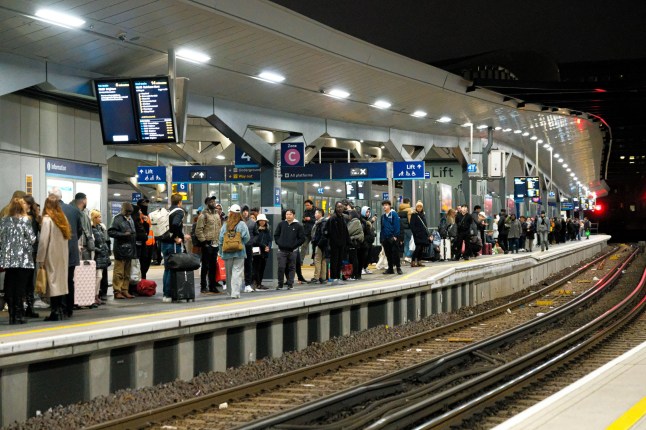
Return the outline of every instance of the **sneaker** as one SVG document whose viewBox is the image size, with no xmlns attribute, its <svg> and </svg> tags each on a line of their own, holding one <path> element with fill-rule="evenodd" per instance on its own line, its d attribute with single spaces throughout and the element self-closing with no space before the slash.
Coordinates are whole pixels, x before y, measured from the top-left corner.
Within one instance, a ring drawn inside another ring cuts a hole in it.
<svg viewBox="0 0 646 430">
<path fill-rule="evenodd" d="M 319 281 L 315 278 L 313 278 L 307 283 L 312 284 L 314 284 L 318 282 Z"/>
<path fill-rule="evenodd" d="M 250 285 L 246 285 L 243 292 L 248 293 L 254 292 L 255 291 Z"/>
<path fill-rule="evenodd" d="M 372 274 L 373 272 L 369 269 L 365 269 L 365 274 Z"/>
<path fill-rule="evenodd" d="M 396 273 L 391 269 L 387 270 L 386 270 L 381 274 L 388 275 Z M 401 270 L 400 268 L 399 270 Z"/>
<path fill-rule="evenodd" d="M 357 279 L 353 277 L 349 277 L 351 278 L 347 278 L 346 281 L 356 281 Z"/>
<path fill-rule="evenodd" d="M 397 268 L 397 269 L 396 271 L 398 275 L 403 275 L 403 273 L 401 269 L 402 268 Z"/>
<path fill-rule="evenodd" d="M 173 298 L 164 296 L 162 300 L 164 304 L 165 303 L 172 303 L 172 299 Z"/>
<path fill-rule="evenodd" d="M 291 290 L 293 289 L 293 285 L 292 284 L 288 284 L 286 285 L 287 289 L 287 290 Z"/>
<path fill-rule="evenodd" d="M 279 284 L 276 288 L 276 290 L 281 290 L 283 289 L 283 285 L 281 284 Z"/>
<path fill-rule="evenodd" d="M 324 284 L 326 281 L 324 279 L 320 278 L 318 279 L 320 280 L 318 280 L 320 284 Z"/>
<path fill-rule="evenodd" d="M 209 289 L 202 287 L 204 288 L 201 288 L 200 292 L 203 294 L 205 294 L 209 293 Z"/>
<path fill-rule="evenodd" d="M 41 300 L 40 299 L 36 299 L 33 305 L 34 308 L 39 309 L 44 309 L 49 307 L 48 305 Z"/>
<path fill-rule="evenodd" d="M 362 269 L 361 273 L 362 275 L 366 275 L 367 274 L 366 269 Z"/>
</svg>

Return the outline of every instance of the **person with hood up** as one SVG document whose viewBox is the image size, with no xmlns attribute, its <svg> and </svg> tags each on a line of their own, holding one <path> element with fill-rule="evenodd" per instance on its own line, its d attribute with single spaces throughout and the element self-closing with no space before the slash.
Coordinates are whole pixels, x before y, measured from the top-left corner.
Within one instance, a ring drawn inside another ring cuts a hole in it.
<svg viewBox="0 0 646 430">
<path fill-rule="evenodd" d="M 367 268 L 370 262 L 370 253 L 374 242 L 376 238 L 376 233 L 374 227 L 374 223 L 375 219 L 372 214 L 372 210 L 367 206 L 363 206 L 361 209 L 361 217 L 360 219 L 362 223 L 364 231 L 364 238 L 362 250 L 359 254 L 359 264 L 361 268 L 361 274 L 369 274 L 373 273 Z"/>
<path fill-rule="evenodd" d="M 412 231 L 410 227 L 410 220 L 412 212 L 411 203 L 409 198 L 404 198 L 402 202 L 399 206 L 397 215 L 400 217 L 400 236 L 399 238 L 400 244 L 403 240 L 403 253 L 404 257 L 403 261 L 406 263 L 411 263 L 412 259 L 412 252 L 409 248 L 409 244 L 412 236 Z"/>
<path fill-rule="evenodd" d="M 330 277 L 329 281 L 333 285 L 345 284 L 340 278 L 342 260 L 344 259 L 350 244 L 350 239 L 344 214 L 345 206 L 340 200 L 335 205 L 333 214 L 328 219 L 324 234 L 328 241 L 330 253 Z"/>
<path fill-rule="evenodd" d="M 361 269 L 359 262 L 358 255 L 363 246 L 364 236 L 363 227 L 359 215 L 356 210 L 353 209 L 349 211 L 349 220 L 347 226 L 350 239 L 349 260 L 352 265 L 352 276 L 349 280 L 357 280 L 361 279 Z"/>
</svg>

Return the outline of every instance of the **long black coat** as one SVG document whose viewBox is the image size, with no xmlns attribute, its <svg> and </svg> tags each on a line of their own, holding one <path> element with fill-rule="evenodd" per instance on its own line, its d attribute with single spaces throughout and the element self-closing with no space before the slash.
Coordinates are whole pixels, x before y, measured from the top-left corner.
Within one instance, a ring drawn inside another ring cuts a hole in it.
<svg viewBox="0 0 646 430">
<path fill-rule="evenodd" d="M 426 221 L 424 212 L 413 211 L 410 218 L 410 226 L 414 240 L 415 246 L 424 246 L 429 244 L 429 233 L 425 225 Z"/>
<path fill-rule="evenodd" d="M 343 216 L 339 216 L 335 213 L 329 217 L 325 227 L 327 232 L 326 236 L 328 240 L 328 244 L 330 248 L 334 247 L 339 248 L 348 248 L 350 245 L 350 239 L 346 221 Z"/>
<path fill-rule="evenodd" d="M 80 256 L 78 243 L 79 237 L 79 232 L 83 231 L 81 216 L 85 216 L 79 211 L 78 207 L 61 202 L 61 207 L 71 227 L 71 237 L 68 242 L 68 250 L 69 254 L 68 267 L 76 266 L 80 265 Z"/>
<path fill-rule="evenodd" d="M 136 258 L 136 233 L 134 228 L 130 224 L 123 214 L 118 214 L 113 220 L 112 224 L 108 231 L 109 236 L 115 239 L 113 254 L 116 260 L 128 260 Z"/>
</svg>

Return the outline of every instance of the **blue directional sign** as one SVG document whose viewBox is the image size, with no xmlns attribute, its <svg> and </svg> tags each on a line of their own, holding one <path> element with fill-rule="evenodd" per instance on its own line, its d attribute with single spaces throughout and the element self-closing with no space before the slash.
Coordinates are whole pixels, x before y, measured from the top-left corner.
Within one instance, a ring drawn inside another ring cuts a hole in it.
<svg viewBox="0 0 646 430">
<path fill-rule="evenodd" d="M 235 148 L 235 167 L 258 167 L 258 164 L 254 162 L 250 155 L 249 155 L 237 146 Z"/>
<path fill-rule="evenodd" d="M 280 207 L 281 205 L 281 188 L 279 187 L 275 187 L 274 190 L 274 206 L 276 207 Z"/>
<path fill-rule="evenodd" d="M 477 173 L 477 164 L 473 163 L 471 163 L 467 165 L 467 172 L 470 173 Z"/>
<path fill-rule="evenodd" d="M 188 191 L 188 183 L 182 182 L 180 183 L 176 183 L 176 191 L 179 193 L 187 193 Z"/>
<path fill-rule="evenodd" d="M 166 184 L 166 166 L 139 166 L 137 169 L 138 183 L 143 184 Z"/>
<path fill-rule="evenodd" d="M 172 176 L 173 182 L 198 183 L 208 183 L 225 182 L 225 166 L 207 166 L 197 165 L 195 166 L 172 166 Z"/>
<path fill-rule="evenodd" d="M 142 199 L 142 193 L 136 192 L 134 192 L 133 191 L 131 200 L 133 204 L 135 203 L 140 199 Z"/>
<path fill-rule="evenodd" d="M 425 171 L 424 174 L 424 179 L 430 179 L 431 175 L 431 172 L 429 171 Z"/>
<path fill-rule="evenodd" d="M 349 181 L 360 180 L 384 180 L 388 179 L 387 172 L 387 164 L 384 162 L 377 162 L 373 163 L 336 163 L 332 165 L 332 179 L 335 180 Z M 420 163 L 423 170 L 423 162 Z M 420 177 L 423 177 L 423 172 Z"/>
<path fill-rule="evenodd" d="M 243 168 L 227 166 L 226 171 L 226 182 L 260 182 L 261 168 Z"/>
<path fill-rule="evenodd" d="M 425 165 L 423 161 L 411 161 L 409 162 L 393 162 L 393 179 L 400 180 L 417 180 L 425 178 Z"/>
<path fill-rule="evenodd" d="M 330 181 L 330 164 L 326 163 L 322 164 L 309 164 L 303 167 L 291 167 L 283 165 L 281 167 L 281 174 L 283 182 L 284 181 L 303 182 L 319 180 L 320 181 Z"/>
<path fill-rule="evenodd" d="M 71 161 L 46 158 L 46 176 L 55 176 L 76 179 L 98 181 L 102 181 L 102 170 L 101 166 L 72 162 Z"/>
<path fill-rule="evenodd" d="M 574 206 L 572 202 L 561 202 L 561 210 L 573 210 L 574 208 Z"/>
<path fill-rule="evenodd" d="M 389 193 L 387 192 L 383 192 L 382 195 L 382 200 L 388 200 L 389 198 Z"/>
<path fill-rule="evenodd" d="M 318 189 L 317 187 L 317 193 L 320 194 L 324 194 L 325 190 L 323 187 L 319 187 Z"/>
</svg>

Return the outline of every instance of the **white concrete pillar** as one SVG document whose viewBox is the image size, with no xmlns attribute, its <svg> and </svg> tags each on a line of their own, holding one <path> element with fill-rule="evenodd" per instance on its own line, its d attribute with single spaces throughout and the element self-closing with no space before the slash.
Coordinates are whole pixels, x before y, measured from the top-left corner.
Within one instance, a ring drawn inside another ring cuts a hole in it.
<svg viewBox="0 0 646 430">
<path fill-rule="evenodd" d="M 103 350 L 91 354 L 89 358 L 89 373 L 88 377 L 89 391 L 89 397 L 92 399 L 101 395 L 108 395 L 110 390 L 110 373 L 111 367 L 110 356 L 110 350 Z"/>
<path fill-rule="evenodd" d="M 277 319 L 272 322 L 270 329 L 270 349 L 269 353 L 270 357 L 277 358 L 283 356 L 283 323 L 282 319 Z"/>
<path fill-rule="evenodd" d="M 330 312 L 331 311 L 327 310 L 320 313 L 318 329 L 318 334 L 319 342 L 324 342 L 330 339 Z"/>
<path fill-rule="evenodd" d="M 137 346 L 135 352 L 135 367 L 136 371 L 135 378 L 135 388 L 140 388 L 152 386 L 154 378 L 154 351 L 152 342 L 147 342 Z"/>
<path fill-rule="evenodd" d="M 211 360 L 212 358 L 211 368 L 215 371 L 223 372 L 226 371 L 227 365 L 227 329 L 220 329 L 213 332 L 211 343 Z"/>
<path fill-rule="evenodd" d="M 6 426 L 15 421 L 24 421 L 27 417 L 28 391 L 28 365 L 3 368 L 0 381 L 0 391 L 2 412 L 3 426 Z"/>
<path fill-rule="evenodd" d="M 185 381 L 190 381 L 194 375 L 194 338 L 191 336 L 183 336 L 179 339 L 178 346 L 178 378 Z"/>
<path fill-rule="evenodd" d="M 257 343 L 256 335 L 257 336 L 256 324 L 249 324 L 244 327 L 243 332 L 243 363 L 251 363 L 255 362 L 257 353 L 256 349 Z"/>
</svg>

